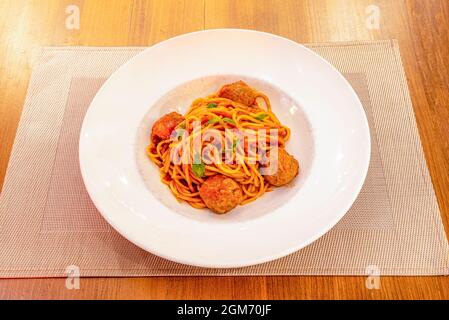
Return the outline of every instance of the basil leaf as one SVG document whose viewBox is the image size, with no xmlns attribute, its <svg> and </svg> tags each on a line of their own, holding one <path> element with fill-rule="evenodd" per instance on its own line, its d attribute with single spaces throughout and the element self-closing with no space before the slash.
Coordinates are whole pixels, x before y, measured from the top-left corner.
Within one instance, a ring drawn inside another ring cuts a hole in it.
<svg viewBox="0 0 449 320">
<path fill-rule="evenodd" d="M 264 113 L 257 115 L 255 118 L 258 120 L 262 120 L 268 116 L 268 114 L 265 114 Z"/>
<path fill-rule="evenodd" d="M 193 164 L 192 166 L 192 170 L 194 173 L 196 177 L 200 178 L 204 177 L 205 173 L 205 164 L 203 163 L 199 164 Z"/>
<path fill-rule="evenodd" d="M 207 123 L 209 124 L 213 124 L 220 121 L 221 119 L 218 117 L 213 117 L 215 118 L 211 118 Z"/>
<path fill-rule="evenodd" d="M 192 170 L 196 177 L 201 178 L 205 176 L 205 165 L 201 160 L 198 154 L 196 154 L 194 158 L 194 162 L 192 166 Z"/>
<path fill-rule="evenodd" d="M 237 143 L 241 142 L 240 141 L 239 139 L 235 139 L 233 143 L 233 147 L 232 145 L 233 149 L 234 152 L 236 149 Z"/>
<path fill-rule="evenodd" d="M 235 125 L 236 124 L 234 120 L 226 117 L 222 119 L 224 120 L 222 121 Z"/>
<path fill-rule="evenodd" d="M 216 108 L 217 106 L 217 104 L 215 103 L 209 103 L 207 107 L 207 108 L 211 109 L 209 108 Z"/>
</svg>

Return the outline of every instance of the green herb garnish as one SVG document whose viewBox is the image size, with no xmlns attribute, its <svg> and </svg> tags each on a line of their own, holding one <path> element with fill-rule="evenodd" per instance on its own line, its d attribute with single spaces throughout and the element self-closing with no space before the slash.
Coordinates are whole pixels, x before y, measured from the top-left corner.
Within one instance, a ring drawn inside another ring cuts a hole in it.
<svg viewBox="0 0 449 320">
<path fill-rule="evenodd" d="M 196 177 L 201 178 L 205 176 L 205 165 L 201 160 L 200 156 L 197 154 L 195 154 L 194 158 L 194 162 L 192 166 L 192 170 Z"/>
<path fill-rule="evenodd" d="M 255 117 L 257 120 L 262 120 L 268 116 L 268 114 L 263 113 L 258 115 Z"/>
<path fill-rule="evenodd" d="M 217 106 L 217 104 L 215 103 L 209 103 L 207 107 L 208 109 L 212 108 L 216 108 Z"/>
<path fill-rule="evenodd" d="M 209 124 L 213 124 L 220 121 L 222 119 L 218 117 L 213 117 L 215 118 L 211 118 L 207 123 Z"/>
<path fill-rule="evenodd" d="M 224 119 L 223 117 L 223 121 L 234 125 L 236 124 L 234 120 L 230 118 L 225 117 Z"/>
<path fill-rule="evenodd" d="M 239 143 L 239 139 L 235 139 L 233 143 L 233 147 L 232 145 L 233 149 L 234 152 L 236 149 L 237 144 Z"/>
</svg>

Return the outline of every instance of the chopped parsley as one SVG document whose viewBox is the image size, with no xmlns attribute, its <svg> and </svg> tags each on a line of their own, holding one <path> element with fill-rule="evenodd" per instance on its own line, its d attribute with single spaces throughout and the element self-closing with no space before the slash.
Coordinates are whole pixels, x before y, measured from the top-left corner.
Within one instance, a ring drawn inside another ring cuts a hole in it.
<svg viewBox="0 0 449 320">
<path fill-rule="evenodd" d="M 210 124 L 213 124 L 220 121 L 222 119 L 218 117 L 216 117 L 209 119 L 210 120 L 206 123 Z"/>
<path fill-rule="evenodd" d="M 192 170 L 196 177 L 201 178 L 205 176 L 205 165 L 198 154 L 195 154 L 194 158 L 194 162 L 192 165 Z"/>
<path fill-rule="evenodd" d="M 257 120 L 262 120 L 268 116 L 268 114 L 262 113 L 258 115 L 255 117 Z"/>
<path fill-rule="evenodd" d="M 230 118 L 225 117 L 224 119 L 223 117 L 223 121 L 234 125 L 236 124 L 234 120 Z"/>
</svg>

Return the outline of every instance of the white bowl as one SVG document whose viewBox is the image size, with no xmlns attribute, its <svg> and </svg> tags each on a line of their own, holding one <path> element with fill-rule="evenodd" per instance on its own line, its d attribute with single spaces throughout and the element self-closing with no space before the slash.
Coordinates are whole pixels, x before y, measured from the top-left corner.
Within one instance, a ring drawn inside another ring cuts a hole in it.
<svg viewBox="0 0 449 320">
<path fill-rule="evenodd" d="M 125 64 L 108 79 L 92 101 L 82 126 L 79 151 L 81 170 L 86 187 L 93 201 L 106 220 L 126 238 L 142 248 L 162 257 L 181 263 L 206 267 L 239 267 L 261 263 L 285 256 L 311 243 L 333 227 L 349 209 L 362 187 L 368 168 L 370 156 L 370 138 L 367 120 L 359 99 L 344 77 L 326 61 L 305 47 L 279 36 L 248 30 L 221 29 L 191 33 L 170 39 L 145 50 Z M 161 115 L 173 111 L 184 113 L 194 99 L 214 92 L 222 85 L 241 78 L 270 97 L 274 111 L 282 122 L 292 128 L 292 136 L 286 147 L 299 161 L 301 169 L 299 177 L 288 187 L 279 188 L 250 204 L 238 207 L 226 215 L 216 215 L 206 210 L 198 210 L 176 200 L 165 185 L 160 182 L 158 168 L 144 155 L 152 123 Z"/>
</svg>

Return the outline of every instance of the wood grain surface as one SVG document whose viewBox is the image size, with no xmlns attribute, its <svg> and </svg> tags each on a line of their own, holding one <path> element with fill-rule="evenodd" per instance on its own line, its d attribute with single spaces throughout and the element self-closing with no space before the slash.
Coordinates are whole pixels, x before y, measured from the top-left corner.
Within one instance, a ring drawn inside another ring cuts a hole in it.
<svg viewBox="0 0 449 320">
<path fill-rule="evenodd" d="M 274 33 L 302 43 L 313 42 L 382 39 L 398 39 L 426 158 L 447 232 L 449 232 L 449 16 L 449 0 L 180 0 L 63 0 L 59 1 L 29 0 L 1 0 L 0 5 L 0 184 L 2 184 L 24 101 L 34 59 L 41 46 L 79 45 L 96 46 L 147 46 L 176 35 L 209 28 L 248 28 Z M 380 290 L 366 289 L 364 277 L 284 277 L 171 277 L 149 278 L 82 278 L 80 290 L 66 290 L 65 279 L 16 279 L 0 280 L 0 299 L 136 299 L 236 299 L 449 299 L 449 277 L 382 277 Z M 77 5 L 81 11 L 80 30 L 70 30 L 65 27 L 67 5 Z M 371 29 L 366 26 L 368 5 L 376 5 L 380 11 L 380 29 Z"/>
</svg>

